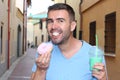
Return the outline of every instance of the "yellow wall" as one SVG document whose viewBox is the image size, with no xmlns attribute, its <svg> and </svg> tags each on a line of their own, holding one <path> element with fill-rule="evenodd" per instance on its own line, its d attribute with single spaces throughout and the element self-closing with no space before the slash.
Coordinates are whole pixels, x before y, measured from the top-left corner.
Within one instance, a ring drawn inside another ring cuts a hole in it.
<svg viewBox="0 0 120 80">
<path fill-rule="evenodd" d="M 120 74 L 120 69 L 119 71 L 120 63 L 120 35 L 119 37 L 120 31 L 120 7 L 119 2 L 120 4 L 120 0 L 101 0 L 97 2 L 93 5 L 92 5 L 89 7 L 87 6 L 88 2 L 91 3 L 91 5 L 93 0 L 87 0 L 89 1 L 86 3 L 83 1 L 84 2 L 83 4 L 85 5 L 82 5 L 83 9 L 82 8 L 83 22 L 83 40 L 87 40 L 85 41 L 89 42 L 89 26 L 90 22 L 96 21 L 96 33 L 98 34 L 99 42 L 99 46 L 103 48 L 104 50 L 104 39 L 105 33 L 104 35 L 105 27 L 105 15 L 106 15 L 115 11 L 116 11 L 116 54 L 115 52 L 116 56 L 114 57 L 110 57 L 106 56 L 107 65 L 109 80 L 119 80 L 120 78 L 120 76 L 117 74 Z M 86 8 L 85 6 L 86 5 Z"/>
<path fill-rule="evenodd" d="M 20 33 L 20 37 L 19 38 L 20 38 L 19 42 L 20 40 L 19 45 L 20 43 L 19 48 L 19 55 L 20 55 L 24 54 L 22 52 L 22 47 L 23 33 L 23 14 L 18 7 L 17 9 L 15 5 L 16 5 L 16 0 L 12 0 L 11 2 L 11 6 L 10 10 L 11 8 L 10 13 L 10 58 L 12 59 L 13 56 L 14 58 L 17 54 L 18 41 L 17 43 L 18 39 L 18 28 L 19 25 L 21 30 Z"/>
<path fill-rule="evenodd" d="M 43 26 L 42 33 L 44 36 L 44 42 L 48 41 L 48 35 L 46 27 L 46 21 L 41 22 L 43 23 L 43 24 L 42 28 Z"/>
<path fill-rule="evenodd" d="M 33 22 L 32 21 L 28 21 L 27 24 L 27 41 L 31 42 L 29 43 L 33 42 L 33 41 L 34 37 L 33 39 L 34 33 L 33 34 L 34 30 Z"/>
<path fill-rule="evenodd" d="M 17 8 L 16 14 L 19 19 L 23 22 L 23 13 L 21 12 L 19 8 Z"/>
<path fill-rule="evenodd" d="M 66 1 L 64 0 L 54 0 L 55 3 L 64 3 Z"/>
<path fill-rule="evenodd" d="M 1 64 L 5 62 L 6 51 L 7 45 L 6 46 L 7 42 L 7 37 L 8 39 L 7 35 L 8 36 L 7 32 L 8 30 L 7 26 L 8 28 L 8 21 L 7 23 L 8 19 L 7 11 L 8 7 L 7 2 L 9 1 L 5 0 L 4 2 L 0 1 L 0 32 L 1 32 L 1 25 L 3 28 L 3 32 L 2 37 L 3 35 L 3 39 L 2 42 L 3 40 L 2 45 L 2 54 L 0 51 L 1 56 L 0 54 L 0 62 Z M 0 33 L 0 34 L 1 34 L 1 33 Z"/>
<path fill-rule="evenodd" d="M 35 24 L 33 29 L 34 33 L 33 31 L 34 39 L 34 44 L 35 42 L 35 37 L 37 37 L 37 45 L 38 47 L 41 42 L 41 34 L 42 36 L 40 26 L 39 24 Z"/>
<path fill-rule="evenodd" d="M 79 10 L 79 6 L 80 0 L 79 1 L 77 0 L 66 0 L 66 3 L 72 6 L 75 12 L 75 18 L 77 22 L 77 28 L 76 26 L 77 33 L 76 31 L 77 37 L 79 40 L 79 36 L 80 26 L 80 19 Z"/>
<path fill-rule="evenodd" d="M 35 37 L 37 37 L 37 43 L 36 48 L 40 43 L 48 41 L 48 35 L 46 27 L 46 23 L 45 19 L 43 19 L 42 24 L 42 29 L 40 29 L 40 25 L 39 20 L 30 19 L 32 20 L 28 19 L 27 28 L 27 41 L 31 42 L 29 43 L 33 42 L 35 45 Z M 42 34 L 44 37 L 42 42 Z"/>
<path fill-rule="evenodd" d="M 10 20 L 9 18 L 10 23 L 9 28 L 10 26 L 10 34 L 9 32 L 10 37 L 9 54 L 10 52 L 9 59 L 10 64 L 9 67 L 10 67 L 11 64 L 17 59 L 17 46 L 18 48 L 17 41 L 18 40 L 17 37 L 18 39 L 17 34 L 17 29 L 19 24 L 21 27 L 21 35 L 20 42 L 21 40 L 19 48 L 20 54 L 22 54 L 22 39 L 23 35 L 22 37 L 23 29 L 22 30 L 23 26 L 23 14 L 17 9 L 15 5 L 16 1 L 17 0 L 11 0 L 10 3 Z M 2 49 L 2 50 L 2 54 L 0 50 L 0 76 L 8 69 L 7 67 L 8 63 L 8 40 L 9 42 L 8 37 L 8 11 L 9 13 L 8 8 L 8 0 L 1 0 L 0 3 L 0 36 L 1 34 L 1 25 L 3 29 L 2 32 L 2 48 L 0 46 L 0 49 Z"/>
<path fill-rule="evenodd" d="M 87 0 L 83 0 L 82 7 L 82 11 L 84 11 L 91 7 L 100 1 L 102 0 L 91 0 L 93 1 Z"/>
</svg>

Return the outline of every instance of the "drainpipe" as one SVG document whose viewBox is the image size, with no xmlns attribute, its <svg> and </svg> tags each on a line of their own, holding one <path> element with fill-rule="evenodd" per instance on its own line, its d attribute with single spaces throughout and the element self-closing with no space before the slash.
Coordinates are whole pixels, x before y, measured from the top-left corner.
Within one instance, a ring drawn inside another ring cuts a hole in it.
<svg viewBox="0 0 120 80">
<path fill-rule="evenodd" d="M 23 45 L 22 50 L 23 55 L 24 53 L 24 22 L 25 24 L 24 19 L 25 21 L 24 17 L 25 7 L 25 1 L 27 0 L 23 0 L 23 43 L 22 47 Z"/>
<path fill-rule="evenodd" d="M 80 16 L 80 30 L 79 35 L 80 33 L 79 38 L 81 41 L 82 39 L 82 30 L 83 24 L 82 26 L 83 20 L 83 18 L 81 9 L 81 5 L 83 2 L 83 0 L 81 0 L 79 7 L 80 9 L 79 10 L 80 14 L 79 12 Z"/>
<path fill-rule="evenodd" d="M 25 33 L 25 52 L 27 48 L 26 43 L 27 45 L 27 8 L 28 4 L 27 6 L 27 0 L 25 0 L 25 5 L 24 10 L 25 8 L 24 13 L 24 22 L 25 26 L 24 24 L 25 31 L 24 35 Z"/>
<path fill-rule="evenodd" d="M 7 67 L 9 70 L 10 62 L 10 0 L 8 0 L 8 60 Z"/>
<path fill-rule="evenodd" d="M 23 49 L 24 47 L 23 51 L 26 51 L 26 44 L 27 32 L 27 17 L 26 19 L 27 15 L 27 0 L 24 0 L 23 3 Z M 24 52 L 23 53 L 24 55 Z"/>
<path fill-rule="evenodd" d="M 65 0 L 65 4 L 66 4 L 66 0 Z"/>
<path fill-rule="evenodd" d="M 24 1 L 23 5 L 24 3 L 23 8 L 23 13 L 24 17 L 23 15 L 24 20 L 23 18 L 23 23 L 24 35 L 24 51 L 26 51 L 27 45 L 26 47 L 27 41 L 27 7 L 28 5 L 27 0 L 24 0 Z"/>
</svg>

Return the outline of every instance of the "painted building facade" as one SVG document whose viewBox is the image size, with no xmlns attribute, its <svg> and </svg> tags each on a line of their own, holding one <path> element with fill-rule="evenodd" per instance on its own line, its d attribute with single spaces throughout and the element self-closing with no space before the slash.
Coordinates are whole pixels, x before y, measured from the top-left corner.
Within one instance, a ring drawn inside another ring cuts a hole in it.
<svg viewBox="0 0 120 80">
<path fill-rule="evenodd" d="M 24 16 L 21 10 L 19 9 L 21 8 L 16 7 L 16 0 L 1 0 L 0 3 L 0 76 L 2 76 L 10 67 L 16 60 L 18 58 L 24 54 L 24 52 L 22 48 L 23 46 L 23 38 L 24 40 L 23 33 L 23 28 Z M 27 1 L 29 2 L 30 0 L 25 1 L 27 2 Z"/>
<path fill-rule="evenodd" d="M 7 59 L 6 61 L 7 57 L 7 52 L 8 46 L 7 48 L 8 42 L 8 36 L 7 38 L 8 34 L 8 11 L 7 13 L 8 7 L 7 5 L 8 1 L 7 0 L 5 1 L 1 0 L 0 3 L 0 76 L 4 73 L 7 68 Z"/>
<path fill-rule="evenodd" d="M 82 16 L 82 34 L 82 39 L 87 41 L 88 42 L 93 45 L 95 45 L 95 34 L 99 35 L 98 36 L 98 39 L 99 43 L 98 43 L 101 48 L 103 48 L 105 55 L 106 62 L 107 64 L 107 68 L 108 76 L 109 80 L 119 80 L 120 78 L 119 73 L 120 75 L 120 69 L 119 71 L 120 63 L 120 35 L 119 37 L 120 31 L 120 4 L 119 6 L 120 0 L 83 0 L 82 4 L 81 5 L 81 11 L 80 9 Z"/>
<path fill-rule="evenodd" d="M 39 20 L 33 19 L 28 19 L 27 28 L 28 26 L 27 30 L 28 29 L 27 31 L 28 37 L 27 36 L 27 41 L 34 45 L 34 47 L 37 47 L 38 46 L 43 42 L 49 41 L 48 35 L 46 27 L 46 18 L 40 18 Z"/>
</svg>

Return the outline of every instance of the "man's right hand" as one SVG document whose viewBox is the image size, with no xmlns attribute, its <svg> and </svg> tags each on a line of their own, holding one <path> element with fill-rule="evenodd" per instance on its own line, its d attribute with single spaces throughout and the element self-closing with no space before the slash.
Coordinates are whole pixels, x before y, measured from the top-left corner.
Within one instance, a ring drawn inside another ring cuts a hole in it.
<svg viewBox="0 0 120 80">
<path fill-rule="evenodd" d="M 44 54 L 39 54 L 38 58 L 36 59 L 37 69 L 38 67 L 41 71 L 44 70 L 46 71 L 49 66 L 50 61 L 51 53 L 52 52 L 48 51 Z"/>
<path fill-rule="evenodd" d="M 39 54 L 38 58 L 36 60 L 37 68 L 36 72 L 32 73 L 31 78 L 31 80 L 45 80 L 46 74 L 46 72 L 49 66 L 51 54 L 50 50 L 49 52 L 47 52 L 44 54 Z"/>
<path fill-rule="evenodd" d="M 38 58 L 36 60 L 37 68 L 39 68 L 41 70 L 46 70 L 48 68 L 50 60 L 51 50 L 52 52 L 53 47 L 52 43 L 43 43 L 45 42 L 42 43 L 39 45 L 37 50 L 39 54 Z"/>
</svg>

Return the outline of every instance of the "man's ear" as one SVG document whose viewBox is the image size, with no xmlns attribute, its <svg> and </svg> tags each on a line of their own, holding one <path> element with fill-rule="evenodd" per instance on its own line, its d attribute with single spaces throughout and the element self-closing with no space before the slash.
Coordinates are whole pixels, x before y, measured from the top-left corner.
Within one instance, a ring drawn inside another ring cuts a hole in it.
<svg viewBox="0 0 120 80">
<path fill-rule="evenodd" d="M 76 22 L 74 21 L 72 21 L 71 26 L 71 31 L 74 31 L 76 27 Z"/>
</svg>

